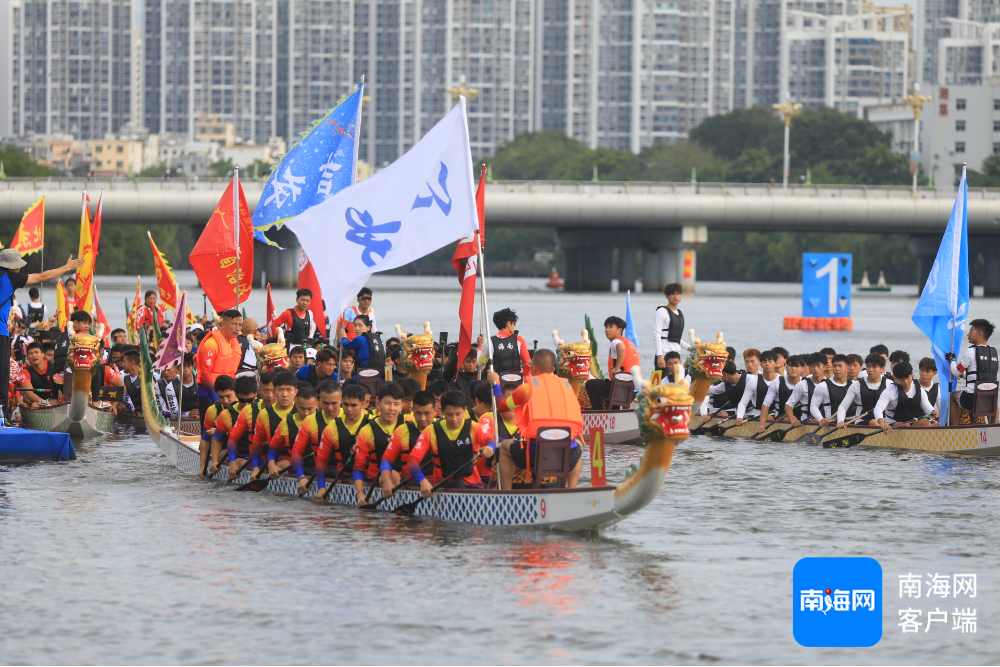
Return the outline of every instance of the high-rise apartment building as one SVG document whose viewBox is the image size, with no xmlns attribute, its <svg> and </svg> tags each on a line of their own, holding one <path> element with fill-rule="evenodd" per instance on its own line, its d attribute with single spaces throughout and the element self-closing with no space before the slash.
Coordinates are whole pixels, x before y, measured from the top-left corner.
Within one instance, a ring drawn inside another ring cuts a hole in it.
<svg viewBox="0 0 1000 667">
<path fill-rule="evenodd" d="M 4 92 L 7 102 L 4 112 L 11 134 L 71 134 L 80 139 L 102 138 L 107 133 L 114 133 L 133 120 L 136 56 L 133 47 L 133 9 L 131 0 L 9 0 L 3 20 L 9 52 L 4 57 L 9 90 Z"/>
</svg>

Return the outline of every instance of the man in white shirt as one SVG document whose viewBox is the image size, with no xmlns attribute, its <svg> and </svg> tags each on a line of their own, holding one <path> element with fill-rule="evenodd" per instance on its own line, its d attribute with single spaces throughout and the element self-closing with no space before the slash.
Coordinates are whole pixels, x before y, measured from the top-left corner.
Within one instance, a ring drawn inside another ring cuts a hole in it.
<svg viewBox="0 0 1000 667">
<path fill-rule="evenodd" d="M 664 288 L 664 294 L 668 301 L 667 305 L 662 305 L 657 308 L 654 315 L 655 369 L 665 369 L 665 354 L 672 351 L 680 353 L 689 350 L 690 346 L 683 338 L 685 323 L 684 315 L 678 308 L 682 298 L 682 286 L 678 283 L 669 283 Z"/>
<path fill-rule="evenodd" d="M 857 380 L 851 383 L 844 398 L 837 411 L 837 428 L 844 428 L 848 409 L 851 405 L 855 406 L 855 415 L 866 415 L 869 425 L 876 426 L 877 422 L 874 416 L 874 409 L 881 395 L 889 382 L 888 377 L 883 375 L 885 360 L 880 354 L 870 353 L 865 360 L 865 373 L 861 374 Z"/>
<path fill-rule="evenodd" d="M 771 350 L 767 350 L 760 353 L 756 360 L 761 370 L 761 374 L 748 374 L 744 393 L 738 405 L 736 413 L 736 425 L 742 425 L 745 415 L 752 419 L 760 417 L 763 423 L 770 418 L 767 408 L 762 410 L 764 405 L 772 405 L 776 400 L 777 395 L 778 377 L 775 368 L 777 361 L 777 354 Z"/>
<path fill-rule="evenodd" d="M 819 384 L 823 383 L 826 364 L 826 356 L 819 352 L 808 355 L 807 362 L 810 375 L 795 385 L 791 395 L 785 405 L 785 413 L 792 425 L 796 427 L 801 426 L 801 416 L 810 416 L 810 405 Z"/>
<path fill-rule="evenodd" d="M 960 358 L 956 361 L 954 353 L 948 352 L 945 357 L 951 364 L 951 376 L 957 378 L 965 377 L 966 383 L 964 391 L 951 393 L 950 425 L 961 423 L 961 409 L 972 411 L 974 407 L 975 389 L 976 382 L 998 382 L 998 358 L 996 349 L 987 344 L 995 328 L 992 323 L 984 319 L 977 319 L 970 322 L 967 336 L 970 346 L 963 351 Z"/>
<path fill-rule="evenodd" d="M 875 408 L 875 415 L 878 425 L 886 432 L 892 432 L 892 424 L 901 427 L 912 421 L 912 425 L 928 427 L 933 424 L 926 418 L 927 414 L 933 417 L 936 413 L 926 396 L 913 381 L 912 367 L 908 362 L 900 361 L 893 366 L 893 375 L 896 380 L 883 391 Z"/>
<path fill-rule="evenodd" d="M 929 402 L 936 410 L 940 410 L 940 385 L 934 381 L 937 376 L 937 368 L 936 363 L 933 357 L 924 357 L 919 362 L 919 377 L 918 382 L 920 389 L 926 393 Z"/>
<path fill-rule="evenodd" d="M 714 416 L 723 417 L 728 417 L 728 413 L 724 412 L 725 409 L 733 409 L 737 405 L 745 390 L 746 376 L 744 372 L 738 371 L 733 361 L 727 361 L 722 371 L 722 381 L 710 386 L 705 399 L 700 406 L 700 414 L 703 418 L 708 416 L 710 406 L 715 410 Z"/>
<path fill-rule="evenodd" d="M 810 404 L 810 414 L 818 421 L 821 426 L 827 426 L 845 399 L 850 382 L 847 377 L 848 359 L 846 355 L 837 354 L 832 357 L 831 363 L 833 375 L 817 386 Z"/>
<path fill-rule="evenodd" d="M 762 433 L 767 429 L 768 415 L 773 405 L 777 417 L 774 421 L 790 421 L 785 408 L 798 386 L 802 381 L 803 376 L 808 374 L 809 369 L 804 358 L 797 355 L 789 357 L 784 365 L 785 375 L 777 374 L 777 363 L 775 367 L 776 380 L 773 391 L 769 391 L 764 401 L 760 422 L 757 428 L 757 433 Z M 780 354 L 776 349 L 771 352 L 775 352 L 780 358 Z"/>
<path fill-rule="evenodd" d="M 661 384 L 674 382 L 679 383 L 684 380 L 689 386 L 692 380 L 686 372 L 679 353 L 675 351 L 669 351 L 664 356 L 666 366 L 663 373 Z"/>
</svg>

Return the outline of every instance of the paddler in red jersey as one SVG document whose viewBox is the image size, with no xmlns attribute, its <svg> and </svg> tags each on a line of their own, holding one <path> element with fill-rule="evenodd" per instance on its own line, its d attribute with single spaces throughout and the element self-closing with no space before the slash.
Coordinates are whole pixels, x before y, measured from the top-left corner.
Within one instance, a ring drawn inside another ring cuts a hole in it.
<svg viewBox="0 0 1000 667">
<path fill-rule="evenodd" d="M 260 374 L 260 381 L 257 387 L 257 393 L 256 400 L 244 403 L 238 414 L 235 423 L 229 427 L 224 437 L 219 436 L 219 431 L 226 428 L 226 420 L 217 421 L 216 440 L 225 444 L 228 450 L 230 439 L 235 443 L 235 451 L 228 451 L 228 463 L 235 462 L 241 465 L 238 460 L 241 454 L 244 461 L 249 455 L 252 438 L 257 419 L 261 411 L 274 404 L 275 400 L 273 381 L 276 371 L 266 371 Z M 237 382 L 248 379 L 253 378 L 240 378 Z M 219 464 L 214 462 L 213 467 L 217 468 Z M 249 382 L 244 385 L 249 387 Z"/>
<path fill-rule="evenodd" d="M 481 453 L 487 459 L 495 453 L 491 447 L 482 447 L 477 439 L 473 438 L 474 423 L 468 414 L 466 394 L 457 390 L 450 390 L 441 395 L 440 402 L 444 418 L 433 423 L 424 430 L 411 452 L 408 467 L 409 472 L 419 483 L 423 497 L 430 497 L 433 486 L 454 474 L 454 478 L 444 483 L 443 488 L 482 488 L 481 476 L 472 461 L 476 455 Z M 429 451 L 432 457 L 434 468 L 429 480 L 418 464 Z"/>
<path fill-rule="evenodd" d="M 204 477 L 204 472 L 209 461 L 212 448 L 212 444 L 218 418 L 229 406 L 237 400 L 235 392 L 235 381 L 232 376 L 222 375 L 215 378 L 213 386 L 213 392 L 216 396 L 216 400 L 212 403 L 202 412 L 202 432 L 199 446 L 200 456 L 200 475 Z M 212 461 L 213 466 L 217 466 L 217 458 Z"/>
<path fill-rule="evenodd" d="M 492 362 L 494 370 L 498 372 L 501 376 L 510 375 L 518 376 L 517 381 L 525 380 L 530 370 L 530 357 L 525 340 L 518 333 L 516 326 L 518 318 L 514 310 L 506 308 L 493 313 L 493 321 L 499 330 L 496 336 L 492 336 L 486 339 L 480 336 L 478 340 L 479 358 L 480 363 L 485 364 Z M 510 381 L 516 379 L 511 376 Z M 505 377 L 503 381 L 509 381 Z"/>
<path fill-rule="evenodd" d="M 384 497 L 392 496 L 392 489 L 402 481 L 401 474 L 409 478 L 409 473 L 404 471 L 410 460 L 410 454 L 423 431 L 434 423 L 436 412 L 436 402 L 432 393 L 425 391 L 419 391 L 412 397 L 412 419 L 397 427 L 392 436 L 380 462 L 380 479 Z M 429 451 L 419 463 L 424 468 L 430 459 Z"/>
<path fill-rule="evenodd" d="M 251 465 L 253 471 L 252 478 L 257 479 L 260 471 L 261 455 L 282 422 L 295 408 L 295 398 L 297 391 L 297 381 L 293 374 L 286 370 L 276 371 L 273 381 L 275 397 L 275 403 L 260 411 L 256 421 L 250 447 Z M 230 462 L 230 477 L 234 478 L 238 469 L 234 462 Z M 231 444 L 233 439 L 231 434 L 230 440 Z"/>
<path fill-rule="evenodd" d="M 359 505 L 366 503 L 365 483 L 374 484 L 379 472 L 380 463 L 396 428 L 400 426 L 398 419 L 401 414 L 404 391 L 395 381 L 381 384 L 377 394 L 377 416 L 361 427 L 357 434 L 352 478 Z"/>
<path fill-rule="evenodd" d="M 578 438 L 582 430 L 582 416 L 580 405 L 567 380 L 555 375 L 556 357 L 552 350 L 540 349 L 533 354 L 530 379 L 518 388 L 508 397 L 504 397 L 496 372 L 491 372 L 489 376 L 494 385 L 498 411 L 511 410 L 515 412 L 515 423 L 520 433 L 518 439 L 502 441 L 499 448 L 499 462 L 501 489 L 529 488 L 530 484 L 522 483 L 511 487 L 516 469 L 530 470 L 530 458 L 538 428 L 549 427 L 569 429 L 572 440 L 570 454 L 571 471 L 567 482 L 570 488 L 577 486 L 582 466 L 582 446 Z"/>
<path fill-rule="evenodd" d="M 305 474 L 306 458 L 311 469 L 315 466 L 315 456 L 318 451 L 322 435 L 328 425 L 334 422 L 341 415 L 342 390 L 339 384 L 333 381 L 329 381 L 320 386 L 318 393 L 319 401 L 319 409 L 302 422 L 293 446 L 291 459 L 294 473 L 298 479 L 298 489 L 299 495 L 304 495 L 308 489 L 308 478 Z"/>
<path fill-rule="evenodd" d="M 352 471 L 342 469 L 347 460 L 352 456 L 357 436 L 361 428 L 368 422 L 369 418 L 366 408 L 367 404 L 367 393 L 361 385 L 351 384 L 343 387 L 342 404 L 343 416 L 336 419 L 326 427 L 322 434 L 319 449 L 316 455 L 316 464 L 317 501 L 323 501 L 327 498 L 326 475 L 331 457 L 335 458 L 335 470 L 340 472 L 334 480 L 334 484 L 346 475 L 348 480 L 352 478 Z"/>
<path fill-rule="evenodd" d="M 605 320 L 605 334 L 610 343 L 609 353 L 607 362 L 608 378 L 614 377 L 617 373 L 629 373 L 632 367 L 639 365 L 639 356 L 635 345 L 627 338 L 623 334 L 627 324 L 623 319 L 612 315 Z M 611 379 L 590 379 L 585 384 L 585 388 L 594 409 L 603 409 L 603 400 L 609 398 L 611 389 Z"/>
<path fill-rule="evenodd" d="M 494 439 L 493 390 L 489 382 L 481 382 L 475 386 L 473 411 L 477 420 L 476 427 L 473 432 L 473 436 L 479 439 L 480 446 L 488 446 L 497 449 Z M 513 438 L 517 432 L 513 411 L 501 411 L 501 420 L 497 423 L 499 442 Z M 490 488 L 490 482 L 493 476 L 495 459 L 482 458 L 475 464 L 481 476 L 484 487 Z M 503 398 L 510 396 L 516 389 L 518 385 L 506 382 L 503 386 Z"/>
<path fill-rule="evenodd" d="M 238 338 L 242 333 L 242 315 L 238 310 L 230 309 L 221 314 L 222 321 L 219 329 L 205 336 L 199 345 L 196 357 L 198 389 L 199 413 L 205 415 L 209 407 L 217 398 L 214 388 L 215 379 L 221 375 L 236 376 L 242 354 Z"/>
<path fill-rule="evenodd" d="M 228 446 L 229 436 L 243 411 L 253 409 L 254 404 L 258 402 L 258 386 L 256 380 L 251 377 L 240 377 L 235 380 L 236 401 L 222 410 L 216 421 L 215 432 L 212 439 L 211 464 L 209 470 L 209 476 L 213 475 L 218 471 L 221 451 Z M 250 439 L 247 434 L 240 438 L 236 438 L 236 444 L 229 453 L 228 460 L 241 466 L 249 456 Z"/>
<path fill-rule="evenodd" d="M 292 465 L 292 448 L 297 437 L 303 422 L 306 418 L 315 414 L 318 404 L 318 396 L 314 387 L 304 386 L 297 389 L 297 393 L 295 397 L 295 409 L 285 417 L 270 440 L 268 454 L 268 475 L 275 478 Z"/>
</svg>

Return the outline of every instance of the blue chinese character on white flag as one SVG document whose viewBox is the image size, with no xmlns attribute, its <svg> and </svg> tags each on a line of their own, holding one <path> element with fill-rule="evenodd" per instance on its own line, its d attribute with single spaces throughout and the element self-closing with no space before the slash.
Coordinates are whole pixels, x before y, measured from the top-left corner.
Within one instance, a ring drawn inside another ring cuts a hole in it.
<svg viewBox="0 0 1000 667">
<path fill-rule="evenodd" d="M 257 240 L 275 246 L 262 232 L 275 227 L 279 227 L 291 218 L 322 202 L 354 182 L 358 132 L 360 126 L 361 104 L 364 83 L 363 78 L 361 83 L 343 98 L 321 119 L 314 121 L 309 129 L 300 133 L 301 138 L 280 160 L 272 170 L 252 219 Z"/>
<path fill-rule="evenodd" d="M 345 309 L 372 273 L 397 268 L 475 232 L 478 225 L 465 103 L 463 99 L 416 144 L 394 163 L 358 184 L 338 192 L 286 222 L 304 248 L 308 248 L 324 294 L 340 295 L 339 310 Z"/>
</svg>

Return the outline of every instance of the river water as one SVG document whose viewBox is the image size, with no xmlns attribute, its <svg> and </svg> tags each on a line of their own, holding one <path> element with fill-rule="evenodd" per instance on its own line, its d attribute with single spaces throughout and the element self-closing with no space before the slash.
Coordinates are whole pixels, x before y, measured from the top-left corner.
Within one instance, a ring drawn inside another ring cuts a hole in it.
<svg viewBox="0 0 1000 667">
<path fill-rule="evenodd" d="M 147 436 L 120 434 L 78 445 L 78 461 L 0 468 L 0 663 L 168 663 L 276 664 L 293 663 L 534 663 L 995 664 L 1000 662 L 998 579 L 1000 565 L 995 528 L 1000 520 L 1000 461 L 927 454 L 692 437 L 681 446 L 660 495 L 648 508 L 597 536 L 473 527 L 355 510 L 260 494 L 236 494 L 231 488 L 186 477 L 167 462 Z M 922 357 L 927 345 L 908 321 L 915 299 L 898 295 L 856 298 L 854 332 L 783 332 L 780 318 L 799 313 L 799 298 L 789 285 L 704 285 L 681 306 L 701 336 L 721 329 L 735 348 L 783 345 L 794 352 L 829 346 L 861 353 L 877 341 Z M 792 637 L 792 567 L 805 556 L 870 556 L 883 566 L 883 637 L 873 649 L 801 648 Z M 553 327 L 578 332 L 586 311 L 596 321 L 625 311 L 623 294 L 558 295 L 534 290 L 532 281 L 491 281 L 490 308 L 511 305 L 522 315 L 524 338 L 548 345 Z M 455 321 L 457 291 L 440 279 L 381 278 L 374 286 L 381 330 L 398 321 L 408 329 L 429 318 L 436 332 Z M 976 573 L 977 598 L 900 600 L 898 576 Z M 977 633 L 962 633 L 940 623 L 916 634 L 901 633 L 898 609 L 950 610 L 957 605 L 977 609 Z M 608 483 L 619 483 L 641 449 L 614 445 L 608 451 Z M 651 313 L 656 295 L 635 295 L 632 302 L 648 364 Z M 976 298 L 971 316 L 989 316 L 996 303 Z M 101 299 L 121 301 L 109 284 Z M 291 292 L 275 293 L 280 307 Z"/>
</svg>

